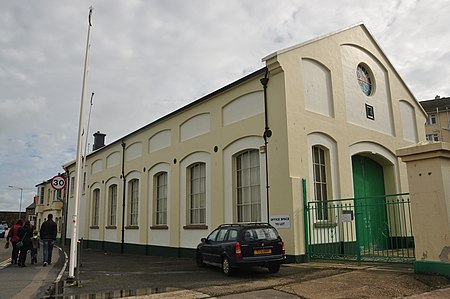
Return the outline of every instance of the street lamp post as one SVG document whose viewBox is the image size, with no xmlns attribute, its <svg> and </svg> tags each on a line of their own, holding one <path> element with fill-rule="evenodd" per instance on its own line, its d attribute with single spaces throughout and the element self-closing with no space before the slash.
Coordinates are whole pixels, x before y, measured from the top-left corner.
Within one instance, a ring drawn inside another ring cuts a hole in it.
<svg viewBox="0 0 450 299">
<path fill-rule="evenodd" d="M 9 185 L 9 187 L 13 189 L 20 190 L 20 199 L 19 214 L 19 219 L 21 219 L 21 213 L 22 201 L 23 189 L 24 188 L 20 187 Z"/>
</svg>

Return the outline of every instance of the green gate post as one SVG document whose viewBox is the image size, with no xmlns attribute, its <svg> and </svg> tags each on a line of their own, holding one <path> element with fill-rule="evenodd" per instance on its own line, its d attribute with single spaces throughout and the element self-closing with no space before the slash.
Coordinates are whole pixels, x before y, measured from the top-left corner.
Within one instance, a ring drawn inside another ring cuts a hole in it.
<svg viewBox="0 0 450 299">
<path fill-rule="evenodd" d="M 305 239 L 305 260 L 307 263 L 310 259 L 310 255 L 309 257 L 310 252 L 309 247 L 309 220 L 309 215 L 308 211 L 309 211 L 307 200 L 306 182 L 306 178 L 302 178 L 303 197 L 304 211 L 304 219 Z"/>
<path fill-rule="evenodd" d="M 353 199 L 354 204 L 355 216 L 355 233 L 356 237 L 357 263 L 360 264 L 361 262 L 361 251 L 360 244 L 358 236 L 358 226 L 357 222 L 358 220 L 357 213 L 360 213 L 361 209 L 361 207 L 358 207 L 357 209 L 357 204 L 360 202 L 356 200 L 356 198 Z"/>
</svg>

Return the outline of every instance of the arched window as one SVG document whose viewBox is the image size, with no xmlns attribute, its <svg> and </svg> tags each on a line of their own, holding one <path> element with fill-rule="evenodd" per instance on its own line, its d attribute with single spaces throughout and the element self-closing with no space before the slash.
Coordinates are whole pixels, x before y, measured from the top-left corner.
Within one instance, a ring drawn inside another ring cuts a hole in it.
<svg viewBox="0 0 450 299">
<path fill-rule="evenodd" d="M 189 181 L 189 196 L 190 224 L 206 224 L 206 163 L 196 163 L 191 165 L 188 169 Z"/>
<path fill-rule="evenodd" d="M 314 199 L 317 203 L 317 220 L 328 220 L 328 215 L 327 202 L 328 198 L 327 183 L 327 167 L 326 152 L 322 147 L 318 146 L 313 146 L 312 149 L 313 170 L 314 190 Z"/>
<path fill-rule="evenodd" d="M 92 210 L 92 218 L 91 225 L 94 226 L 98 226 L 99 224 L 99 216 L 100 198 L 100 189 L 96 189 L 93 191 Z"/>
<path fill-rule="evenodd" d="M 168 177 L 167 172 L 160 172 L 155 175 L 154 187 L 155 185 L 155 225 L 167 225 L 167 204 L 168 184 L 168 180 L 167 182 Z"/>
<path fill-rule="evenodd" d="M 259 151 L 255 149 L 247 150 L 237 155 L 235 159 L 236 194 L 237 216 L 237 222 L 254 222 L 261 221 L 261 209 L 260 174 L 260 166 Z"/>
<path fill-rule="evenodd" d="M 117 186 L 118 185 L 114 184 L 108 187 L 108 225 L 110 226 L 114 226 L 116 225 L 117 217 Z"/>
<path fill-rule="evenodd" d="M 128 217 L 128 221 L 129 225 L 133 226 L 137 226 L 138 224 L 139 202 L 139 180 L 137 179 L 132 179 L 129 183 L 129 202 Z"/>
</svg>

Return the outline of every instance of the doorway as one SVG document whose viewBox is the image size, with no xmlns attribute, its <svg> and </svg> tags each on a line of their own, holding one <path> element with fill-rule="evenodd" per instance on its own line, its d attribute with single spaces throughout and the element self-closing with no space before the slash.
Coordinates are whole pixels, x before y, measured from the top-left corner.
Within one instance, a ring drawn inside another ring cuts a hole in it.
<svg viewBox="0 0 450 299">
<path fill-rule="evenodd" d="M 355 202 L 356 232 L 359 245 L 362 254 L 385 249 L 388 243 L 388 225 L 385 198 L 385 191 L 383 167 L 375 161 L 366 156 L 360 155 L 353 155 L 352 160 L 353 183 Z"/>
</svg>

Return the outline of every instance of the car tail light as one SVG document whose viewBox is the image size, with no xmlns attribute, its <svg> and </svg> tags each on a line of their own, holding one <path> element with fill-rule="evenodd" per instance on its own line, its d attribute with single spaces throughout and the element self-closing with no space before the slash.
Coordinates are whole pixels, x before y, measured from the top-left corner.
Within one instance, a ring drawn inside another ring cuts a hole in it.
<svg viewBox="0 0 450 299">
<path fill-rule="evenodd" d="M 282 242 L 282 254 L 285 255 L 285 247 L 283 239 L 281 242 Z"/>
<path fill-rule="evenodd" d="M 239 242 L 236 242 L 235 247 L 235 255 L 237 258 L 241 258 L 242 257 L 241 246 Z"/>
</svg>

